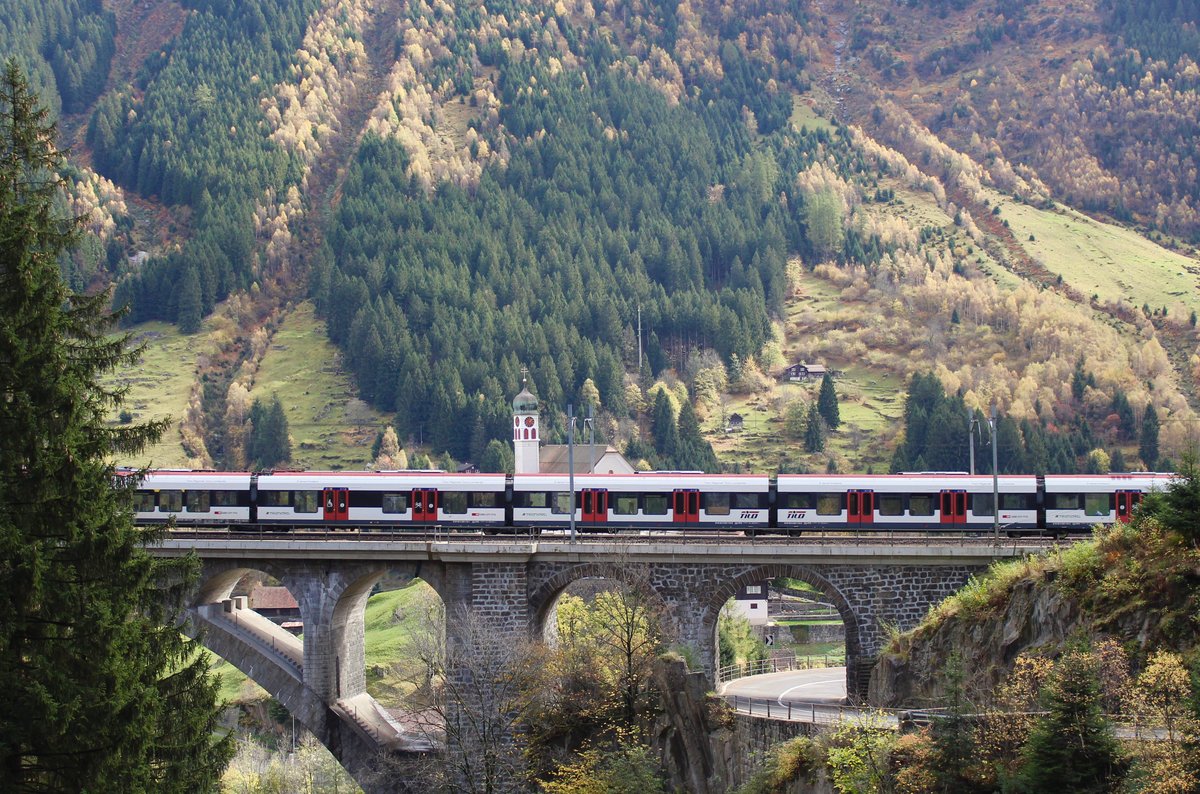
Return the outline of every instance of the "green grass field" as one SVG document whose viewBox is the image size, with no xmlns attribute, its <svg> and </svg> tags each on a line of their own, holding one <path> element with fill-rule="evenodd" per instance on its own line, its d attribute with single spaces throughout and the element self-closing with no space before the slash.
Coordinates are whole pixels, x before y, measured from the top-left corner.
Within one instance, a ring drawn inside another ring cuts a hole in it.
<svg viewBox="0 0 1200 794">
<path fill-rule="evenodd" d="M 1041 210 L 995 193 L 993 203 L 1000 203 L 1001 214 L 1022 246 L 1049 270 L 1086 295 L 1098 295 L 1102 301 L 1126 300 L 1138 307 L 1148 303 L 1153 308 L 1182 306 L 1189 310 L 1200 309 L 1200 260 L 1166 249 L 1132 230 L 1098 221 L 1074 210 L 1061 206 L 1053 210 Z"/>
<path fill-rule="evenodd" d="M 105 385 L 119 384 L 128 386 L 129 390 L 123 409 L 131 413 L 135 422 L 170 418 L 172 423 L 158 443 L 148 448 L 142 455 L 116 461 L 123 465 L 165 467 L 181 467 L 186 465 L 186 457 L 182 448 L 178 425 L 185 412 L 194 380 L 198 357 L 215 349 L 210 324 L 206 323 L 202 331 L 194 335 L 182 335 L 174 326 L 160 322 L 140 324 L 131 330 L 135 344 L 145 344 L 141 363 L 135 371 L 117 373 L 104 379 Z"/>
<path fill-rule="evenodd" d="M 384 417 L 353 396 L 355 391 L 340 364 L 340 355 L 327 338 L 324 323 L 315 317 L 313 306 L 305 301 L 287 316 L 277 331 L 256 375 L 251 397 L 270 401 L 272 394 L 278 394 L 284 406 L 293 440 L 293 466 L 315 470 L 365 468 L 370 462 L 370 448 L 377 434 L 386 424 Z"/>
</svg>

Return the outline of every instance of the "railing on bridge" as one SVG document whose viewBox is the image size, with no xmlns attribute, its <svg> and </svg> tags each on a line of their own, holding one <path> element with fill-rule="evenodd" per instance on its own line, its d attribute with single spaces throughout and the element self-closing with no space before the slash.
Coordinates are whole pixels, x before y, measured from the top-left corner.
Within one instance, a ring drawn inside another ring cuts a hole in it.
<svg viewBox="0 0 1200 794">
<path fill-rule="evenodd" d="M 716 675 L 718 684 L 747 676 L 799 670 L 818 669 L 844 666 L 845 659 L 844 654 L 832 654 L 786 657 L 778 657 L 731 664 L 719 668 Z"/>
<path fill-rule="evenodd" d="M 845 721 L 860 721 L 877 717 L 885 727 L 898 728 L 905 710 L 850 706 L 834 703 L 824 703 L 741 696 L 726 696 L 725 700 L 738 713 L 769 719 L 816 724 L 835 724 Z"/>
</svg>

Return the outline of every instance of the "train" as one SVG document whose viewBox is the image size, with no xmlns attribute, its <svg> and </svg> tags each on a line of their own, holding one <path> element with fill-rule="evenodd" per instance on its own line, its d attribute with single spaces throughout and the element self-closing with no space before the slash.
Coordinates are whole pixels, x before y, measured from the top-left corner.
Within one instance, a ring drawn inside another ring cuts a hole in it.
<svg viewBox="0 0 1200 794">
<path fill-rule="evenodd" d="M 121 474 L 140 478 L 133 494 L 135 522 L 146 525 L 173 522 L 175 527 L 284 532 L 327 530 L 531 533 L 566 527 L 572 511 L 578 531 L 663 530 L 796 535 L 819 530 L 991 531 L 997 524 L 1006 534 L 1064 534 L 1128 520 L 1147 493 L 1167 488 L 1173 476 L 1168 473 L 1081 475 L 976 475 L 952 472 L 881 475 L 706 474 L 692 471 L 575 476 L 573 498 L 567 474 L 461 474 L 438 471 L 322 472 L 311 471 L 229 472 L 153 470 Z"/>
</svg>

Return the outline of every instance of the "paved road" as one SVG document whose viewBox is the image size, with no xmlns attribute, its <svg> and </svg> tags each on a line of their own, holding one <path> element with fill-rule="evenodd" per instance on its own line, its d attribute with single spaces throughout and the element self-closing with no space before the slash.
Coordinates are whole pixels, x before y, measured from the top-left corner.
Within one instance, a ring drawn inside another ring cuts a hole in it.
<svg viewBox="0 0 1200 794">
<path fill-rule="evenodd" d="M 781 703 L 789 701 L 804 702 L 839 703 L 844 702 L 846 697 L 846 667 L 831 667 L 818 669 L 789 671 L 751 676 L 733 680 L 722 685 L 720 694 L 726 697 L 742 697 L 764 699 L 773 699 Z"/>
</svg>

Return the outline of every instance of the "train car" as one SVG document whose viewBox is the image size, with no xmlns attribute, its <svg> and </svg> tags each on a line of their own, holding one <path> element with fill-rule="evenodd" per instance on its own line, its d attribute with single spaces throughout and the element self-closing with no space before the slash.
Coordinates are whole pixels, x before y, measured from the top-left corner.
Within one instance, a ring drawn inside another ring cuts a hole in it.
<svg viewBox="0 0 1200 794">
<path fill-rule="evenodd" d="M 975 476 L 953 473 L 921 473 L 892 475 L 780 475 L 777 480 L 776 503 L 776 527 L 785 531 L 801 531 L 806 528 L 887 529 L 934 530 L 943 529 L 987 529 L 995 522 L 994 487 L 999 484 L 1000 522 L 1008 531 L 1035 529 L 1038 525 L 1038 484 L 1035 476 L 1001 476 L 994 485 L 992 476 Z"/>
<path fill-rule="evenodd" d="M 174 518 L 178 526 L 227 526 L 244 525 L 251 520 L 252 506 L 251 491 L 252 477 L 251 473 L 237 473 L 159 470 L 148 472 L 138 485 L 133 496 L 135 522 L 143 524 L 164 523 Z"/>
<path fill-rule="evenodd" d="M 257 476 L 256 521 L 263 526 L 290 526 L 334 529 L 367 526 L 397 529 L 438 525 L 473 527 L 505 525 L 507 505 L 506 479 L 504 474 L 451 474 L 435 471 L 400 471 L 396 472 L 277 472 Z"/>
<path fill-rule="evenodd" d="M 769 525 L 770 478 L 764 475 L 708 475 L 700 473 L 654 473 L 598 475 L 579 475 L 575 477 L 576 498 L 575 517 L 580 529 L 595 530 L 668 528 L 682 530 L 765 528 Z M 570 477 L 564 474 L 530 474 L 513 477 L 512 525 L 516 527 L 559 526 L 570 519 Z"/>
<path fill-rule="evenodd" d="M 1045 526 L 1047 530 L 1074 530 L 1085 529 L 1099 523 L 1127 522 L 1136 507 L 1149 492 L 1166 490 L 1174 475 L 1162 473 L 1132 473 L 1100 475 L 1045 475 L 1044 480 Z"/>
</svg>

